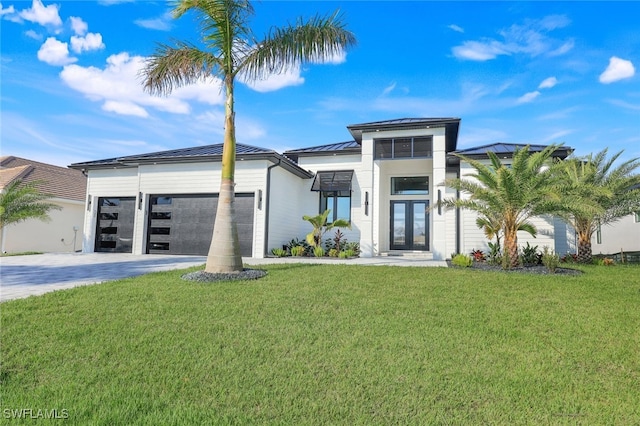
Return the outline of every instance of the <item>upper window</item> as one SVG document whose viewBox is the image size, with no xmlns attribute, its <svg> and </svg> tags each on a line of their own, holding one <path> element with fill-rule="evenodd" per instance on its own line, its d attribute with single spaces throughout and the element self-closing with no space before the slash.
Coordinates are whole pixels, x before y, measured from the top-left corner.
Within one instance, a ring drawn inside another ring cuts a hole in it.
<svg viewBox="0 0 640 426">
<path fill-rule="evenodd" d="M 391 177 L 391 195 L 429 195 L 429 176 L 421 176 L 419 177 Z"/>
<path fill-rule="evenodd" d="M 432 136 L 424 136 L 420 137 L 413 137 L 374 139 L 374 153 L 375 159 L 391 159 L 432 157 Z"/>
</svg>

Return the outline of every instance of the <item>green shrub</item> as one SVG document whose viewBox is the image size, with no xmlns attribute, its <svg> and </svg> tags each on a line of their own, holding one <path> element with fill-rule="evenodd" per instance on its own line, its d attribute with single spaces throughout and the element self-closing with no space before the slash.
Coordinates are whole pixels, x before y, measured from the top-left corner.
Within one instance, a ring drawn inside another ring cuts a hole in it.
<svg viewBox="0 0 640 426">
<path fill-rule="evenodd" d="M 349 242 L 345 244 L 345 250 L 349 250 L 353 252 L 355 257 L 359 256 L 361 252 L 359 243 L 357 242 Z"/>
<path fill-rule="evenodd" d="M 500 265 L 502 261 L 501 250 L 500 245 L 497 241 L 496 243 L 488 242 L 489 252 L 487 256 L 487 263 L 491 265 Z"/>
<path fill-rule="evenodd" d="M 526 246 L 522 247 L 521 261 L 523 265 L 537 265 L 539 260 L 538 254 L 537 252 L 538 246 L 532 246 L 527 242 Z"/>
<path fill-rule="evenodd" d="M 339 253 L 338 249 L 332 248 L 328 251 L 328 256 L 331 257 L 338 257 Z"/>
<path fill-rule="evenodd" d="M 452 259 L 451 261 L 452 265 L 460 267 L 471 267 L 473 260 L 470 255 L 462 254 L 456 254 Z"/>
<path fill-rule="evenodd" d="M 541 259 L 543 264 L 547 269 L 550 273 L 554 273 L 560 263 L 560 257 L 547 247 L 545 246 L 543 250 Z"/>
<path fill-rule="evenodd" d="M 299 257 L 304 255 L 306 250 L 305 251 L 305 247 L 301 245 L 297 246 L 295 246 L 290 249 L 291 253 L 292 256 Z"/>
<path fill-rule="evenodd" d="M 338 257 L 342 259 L 350 258 L 355 257 L 355 253 L 354 251 L 349 249 L 342 250 L 344 251 L 339 252 Z"/>
<path fill-rule="evenodd" d="M 273 248 L 271 251 L 272 254 L 278 257 L 283 257 L 287 255 L 287 251 L 285 249 L 281 248 Z"/>
<path fill-rule="evenodd" d="M 323 247 L 319 246 L 313 248 L 313 252 L 315 257 L 322 257 L 325 255 L 325 251 Z"/>
</svg>

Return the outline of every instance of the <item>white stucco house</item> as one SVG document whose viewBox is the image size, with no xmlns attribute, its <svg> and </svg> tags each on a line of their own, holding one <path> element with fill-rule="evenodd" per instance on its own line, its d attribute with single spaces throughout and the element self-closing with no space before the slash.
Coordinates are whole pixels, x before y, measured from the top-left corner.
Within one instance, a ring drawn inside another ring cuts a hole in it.
<svg viewBox="0 0 640 426">
<path fill-rule="evenodd" d="M 13 156 L 2 156 L 0 160 L 0 191 L 12 182 L 19 179 L 23 182 L 41 182 L 37 187 L 40 191 L 52 195 L 48 201 L 59 206 L 61 210 L 53 210 L 49 212 L 50 221 L 43 221 L 32 219 L 8 225 L 3 228 L 0 236 L 2 252 L 15 253 L 32 251 L 43 252 L 72 252 L 82 249 L 82 232 L 84 220 L 86 187 L 87 179 L 80 171 Z"/>
<path fill-rule="evenodd" d="M 475 223 L 475 214 L 468 212 L 433 208 L 441 198 L 457 196 L 456 192 L 444 186 L 445 179 L 470 174 L 470 168 L 451 153 L 458 152 L 485 159 L 487 150 L 498 152 L 508 159 L 518 145 L 498 144 L 460 151 L 456 151 L 460 118 L 410 118 L 351 125 L 346 127 L 352 138 L 345 142 L 293 150 L 282 153 L 238 143 L 235 181 L 236 209 L 242 256 L 261 258 L 268 255 L 272 248 L 281 247 L 293 238 L 303 238 L 311 229 L 309 223 L 302 220 L 303 215 L 314 215 L 331 208 L 331 218 L 350 219 L 353 228 L 343 231 L 348 240 L 360 242 L 361 256 L 410 255 L 446 260 L 453 253 L 487 248 L 486 239 Z M 73 164 L 69 167 L 83 171 L 88 177 L 83 247 L 84 252 L 105 251 L 137 253 L 206 254 L 210 243 L 220 183 L 221 144 L 217 144 Z M 552 218 L 542 218 L 538 220 L 539 234 L 535 241 L 522 234 L 522 245 L 529 241 L 541 248 L 546 245 L 561 253 L 572 249 L 573 233 L 561 222 Z M 571 152 L 571 148 L 563 148 L 555 153 L 563 159 Z M 530 150 L 545 148 L 533 145 Z"/>
</svg>

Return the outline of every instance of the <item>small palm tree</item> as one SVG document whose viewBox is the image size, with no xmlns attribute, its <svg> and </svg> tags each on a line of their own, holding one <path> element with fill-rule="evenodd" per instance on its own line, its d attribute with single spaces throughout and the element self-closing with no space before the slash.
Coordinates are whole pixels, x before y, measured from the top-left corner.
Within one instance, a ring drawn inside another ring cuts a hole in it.
<svg viewBox="0 0 640 426">
<path fill-rule="evenodd" d="M 205 51 L 187 42 L 177 42 L 175 46 L 161 45 L 149 59 L 142 71 L 145 90 L 152 94 L 167 95 L 176 87 L 192 84 L 204 78 L 216 76 L 222 80 L 226 95 L 221 180 L 220 192 L 212 240 L 205 268 L 206 272 L 240 272 L 243 268 L 234 209 L 234 183 L 236 148 L 234 96 L 234 83 L 239 76 L 246 81 L 253 81 L 285 70 L 304 62 L 321 62 L 342 53 L 356 42 L 354 35 L 346 29 L 339 14 L 335 13 L 326 17 L 317 16 L 306 22 L 299 20 L 293 25 L 282 28 L 274 28 L 261 40 L 256 39 L 249 26 L 249 19 L 255 11 L 248 0 L 180 0 L 174 3 L 173 17 L 178 18 L 191 11 L 196 13 L 200 21 Z"/>
<path fill-rule="evenodd" d="M 582 201 L 571 206 L 567 206 L 558 214 L 575 228 L 578 240 L 578 249 L 577 258 L 580 263 L 592 263 L 592 252 L 591 239 L 598 226 L 609 224 L 640 209 L 640 174 L 636 172 L 640 167 L 640 158 L 635 158 L 616 164 L 623 151 L 617 153 L 607 159 L 607 148 L 594 155 L 592 154 L 582 158 L 571 158 L 562 163 L 558 170 L 564 186 L 563 193 L 569 194 Z"/>
<path fill-rule="evenodd" d="M 497 235 L 501 230 L 504 240 L 504 255 L 508 256 L 506 266 L 513 267 L 519 264 L 517 231 L 525 231 L 535 236 L 538 230 L 529 220 L 534 217 L 553 212 L 558 208 L 560 197 L 553 169 L 552 155 L 560 145 L 550 145 L 540 152 L 530 153 L 528 146 L 516 150 L 513 155 L 511 166 L 504 165 L 495 153 L 487 152 L 490 164 L 461 155 L 457 156 L 475 168 L 475 172 L 470 175 L 471 179 L 460 178 L 447 180 L 447 185 L 470 196 L 466 198 L 442 200 L 445 208 L 460 208 L 474 211 L 482 218 L 486 219 L 486 223 L 481 221 L 478 225 L 484 226 L 489 224 L 491 233 Z"/>
<path fill-rule="evenodd" d="M 325 233 L 335 228 L 347 228 L 351 229 L 351 225 L 349 221 L 344 219 L 337 219 L 331 223 L 327 223 L 328 217 L 330 210 L 328 209 L 321 214 L 314 216 L 309 216 L 307 215 L 303 216 L 303 220 L 308 221 L 313 226 L 313 230 L 306 236 L 306 241 L 313 247 L 320 247 L 322 243 L 322 238 Z"/>
<path fill-rule="evenodd" d="M 44 221 L 50 220 L 49 213 L 52 210 L 61 210 L 60 206 L 46 201 L 50 196 L 41 192 L 37 187 L 43 183 L 42 181 L 35 181 L 24 183 L 21 179 L 16 179 L 7 185 L 0 194 L 0 235 L 2 235 L 3 228 L 8 225 L 21 222 L 30 219 L 36 219 Z"/>
</svg>

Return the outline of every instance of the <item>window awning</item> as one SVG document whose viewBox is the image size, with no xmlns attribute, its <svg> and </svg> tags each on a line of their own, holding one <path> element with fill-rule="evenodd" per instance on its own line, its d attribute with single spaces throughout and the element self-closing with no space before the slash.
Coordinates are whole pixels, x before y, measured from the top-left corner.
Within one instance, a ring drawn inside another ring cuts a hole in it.
<svg viewBox="0 0 640 426">
<path fill-rule="evenodd" d="M 346 170 L 344 171 L 321 171 L 317 172 L 312 185 L 311 191 L 351 191 L 351 184 L 354 171 L 352 170 Z"/>
</svg>

